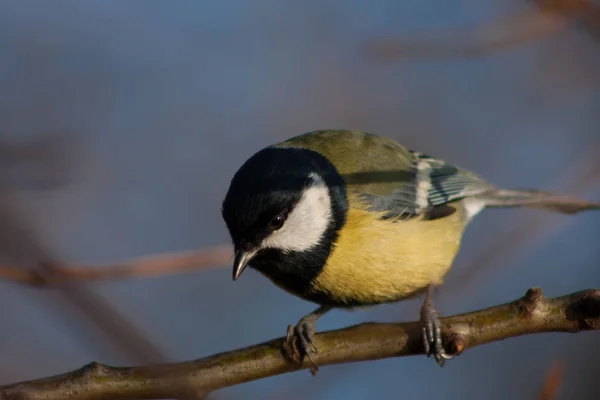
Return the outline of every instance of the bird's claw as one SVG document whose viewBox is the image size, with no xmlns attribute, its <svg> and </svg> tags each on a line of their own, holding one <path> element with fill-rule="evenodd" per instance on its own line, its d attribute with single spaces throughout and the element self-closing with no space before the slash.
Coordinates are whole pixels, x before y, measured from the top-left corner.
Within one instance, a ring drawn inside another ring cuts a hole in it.
<svg viewBox="0 0 600 400">
<path fill-rule="evenodd" d="M 425 350 L 425 354 L 429 357 L 433 355 L 438 365 L 443 366 L 446 360 L 454 359 L 454 355 L 448 354 L 445 350 L 443 346 L 441 330 L 441 325 L 438 313 L 430 302 L 425 302 L 422 307 L 421 312 L 421 318 L 423 337 L 423 342 Z"/>
<path fill-rule="evenodd" d="M 311 373 L 315 374 L 318 369 L 318 367 L 311 357 L 311 353 L 315 354 L 319 353 L 313 339 L 314 337 L 315 329 L 314 324 L 302 318 L 295 327 L 289 324 L 286 339 L 284 344 L 284 348 L 288 356 L 293 360 L 301 364 L 305 356 L 306 356 L 312 365 Z"/>
</svg>

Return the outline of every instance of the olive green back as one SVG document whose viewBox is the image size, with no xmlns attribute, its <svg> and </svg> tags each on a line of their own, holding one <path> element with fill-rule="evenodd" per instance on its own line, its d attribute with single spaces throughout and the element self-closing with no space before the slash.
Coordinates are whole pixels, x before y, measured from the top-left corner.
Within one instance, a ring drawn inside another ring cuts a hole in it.
<svg viewBox="0 0 600 400">
<path fill-rule="evenodd" d="M 318 152 L 330 160 L 342 176 L 351 192 L 386 196 L 406 185 L 411 185 L 415 175 L 410 169 L 414 161 L 414 157 L 407 149 L 391 139 L 367 133 L 344 130 L 321 130 L 307 133 L 294 137 L 275 145 L 275 147 L 296 147 L 310 149 Z"/>
</svg>

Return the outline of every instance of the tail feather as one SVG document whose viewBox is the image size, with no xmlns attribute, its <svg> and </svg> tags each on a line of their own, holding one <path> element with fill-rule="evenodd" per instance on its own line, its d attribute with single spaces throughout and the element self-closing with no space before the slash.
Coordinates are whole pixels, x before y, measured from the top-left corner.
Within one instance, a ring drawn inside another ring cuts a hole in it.
<svg viewBox="0 0 600 400">
<path fill-rule="evenodd" d="M 485 192 L 475 196 L 479 200 L 483 201 L 486 207 L 515 207 L 524 206 L 543 209 L 566 214 L 575 214 L 579 212 L 590 210 L 600 210 L 600 203 L 591 202 L 577 198 L 568 196 L 556 195 L 546 191 L 524 189 L 522 190 L 509 190 L 499 189 Z"/>
</svg>

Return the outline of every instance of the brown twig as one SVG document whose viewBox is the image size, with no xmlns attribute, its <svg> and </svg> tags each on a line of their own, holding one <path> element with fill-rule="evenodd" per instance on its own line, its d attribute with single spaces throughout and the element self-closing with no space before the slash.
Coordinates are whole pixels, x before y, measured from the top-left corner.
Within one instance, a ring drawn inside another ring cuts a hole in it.
<svg viewBox="0 0 600 400">
<path fill-rule="evenodd" d="M 139 398 L 154 399 L 185 396 L 192 389 L 203 393 L 246 382 L 310 367 L 308 363 L 298 365 L 286 359 L 282 354 L 283 337 L 260 344 L 187 362 L 138 367 L 112 367 L 96 363 L 91 363 L 77 370 L 64 374 L 0 387 L 0 399 L 21 399 L 25 400 L 42 399 L 124 399 Z M 442 319 L 446 350 L 458 355 L 467 349 L 488 343 L 522 335 L 545 332 L 578 332 L 586 330 L 600 330 L 600 289 L 591 289 L 556 298 L 544 298 L 539 287 L 528 290 L 525 296 L 512 302 L 486 309 Z M 367 323 L 343 329 L 318 333 L 314 339 L 319 352 L 312 357 L 321 366 L 402 356 L 423 354 L 423 347 L 420 324 L 415 322 L 393 324 Z"/>
<path fill-rule="evenodd" d="M 218 266 L 231 262 L 233 254 L 231 246 L 220 246 L 205 250 L 174 253 L 133 259 L 118 264 L 104 265 L 68 266 L 52 265 L 52 269 L 42 275 L 34 270 L 14 267 L 6 265 L 0 265 L 0 278 L 11 280 L 23 284 L 38 286 L 51 286 L 62 283 L 67 279 L 71 281 L 87 281 L 143 277 L 179 273 L 192 270 Z"/>
<path fill-rule="evenodd" d="M 559 33 L 572 24 L 573 18 L 573 13 L 559 12 L 554 8 L 546 7 L 537 7 L 489 21 L 472 28 L 453 29 L 442 32 L 434 32 L 418 37 L 401 37 L 379 38 L 367 44 L 364 50 L 373 59 L 384 61 L 401 58 L 427 58 L 476 57 L 501 52 Z"/>
<path fill-rule="evenodd" d="M 6 141 L 0 142 L 0 186 L 3 190 L 8 189 L 43 190 L 65 185 L 72 181 L 71 166 L 74 160 L 76 138 L 68 134 L 48 133 L 26 143 L 14 144 Z M 0 134 L 0 139 L 4 139 L 4 135 Z"/>
<path fill-rule="evenodd" d="M 533 8 L 486 22 L 473 28 L 467 29 L 456 29 L 445 32 L 435 32 L 429 36 L 413 37 L 380 38 L 368 44 L 365 50 L 372 58 L 382 60 L 389 60 L 402 57 L 417 58 L 438 58 L 474 56 L 486 55 L 508 50 L 559 33 L 578 22 L 583 22 L 587 29 L 593 29 L 597 31 L 600 26 L 600 7 L 595 6 L 590 0 L 531 0 Z"/>
<path fill-rule="evenodd" d="M 103 342 L 110 345 L 115 355 L 139 363 L 168 362 L 167 357 L 132 323 L 131 318 L 126 318 L 100 295 L 73 281 L 54 266 L 62 264 L 59 256 L 51 249 L 31 226 L 30 221 L 22 211 L 13 196 L 16 184 L 23 183 L 18 179 L 2 179 L 0 183 L 0 256 L 2 260 L 19 266 L 18 271 L 19 276 L 27 275 L 35 278 L 39 281 L 52 281 L 56 283 L 57 296 L 52 297 L 53 301 L 46 302 L 45 306 L 54 306 L 61 312 L 76 315 L 78 322 L 87 329 L 82 330 L 85 335 L 97 339 L 98 335 L 105 341 L 93 340 L 96 345 Z M 16 165 L 24 166 L 31 173 L 26 176 L 26 188 L 35 189 L 56 187 L 69 181 L 65 173 L 73 167 L 72 148 L 73 143 L 68 137 L 57 135 L 50 135 L 36 141 L 20 146 L 0 145 L 0 163 L 3 167 L 2 177 L 10 176 L 10 167 Z M 43 171 L 45 176 L 40 179 L 39 171 Z"/>
<path fill-rule="evenodd" d="M 169 362 L 168 357 L 129 318 L 125 318 L 119 310 L 103 299 L 101 295 L 90 290 L 78 283 L 95 275 L 79 269 L 74 273 L 69 269 L 64 270 L 57 266 L 63 264 L 58 255 L 48 247 L 35 231 L 31 229 L 27 218 L 20 214 L 19 209 L 11 195 L 15 188 L 40 189 L 52 188 L 68 181 L 66 174 L 72 162 L 71 153 L 63 150 L 73 143 L 66 138 L 53 135 L 25 145 L 17 146 L 0 144 L 0 237 L 0 256 L 5 260 L 20 266 L 16 268 L 0 266 L 0 274 L 5 273 L 8 278 L 30 284 L 45 285 L 51 284 L 58 289 L 56 300 L 61 312 L 65 311 L 85 317 L 78 320 L 83 326 L 91 328 L 83 331 L 90 336 L 100 335 L 113 349 L 118 356 L 131 362 L 148 363 Z M 25 176 L 12 177 L 11 167 L 25 167 L 29 173 Z M 194 391 L 188 391 L 182 399 L 188 400 L 202 398 L 204 394 Z M 101 275 L 120 277 L 119 271 L 109 269 Z M 92 322 L 96 325 L 92 327 L 85 322 Z M 151 263 L 147 263 L 149 268 L 156 265 Z M 99 340 L 94 340 L 94 344 L 99 344 Z M 72 275 L 80 278 L 72 279 Z"/>
<path fill-rule="evenodd" d="M 551 365 L 546 377 L 542 390 L 538 398 L 540 400 L 554 400 L 556 397 L 562 381 L 563 377 L 563 368 L 562 363 L 556 362 Z"/>
</svg>

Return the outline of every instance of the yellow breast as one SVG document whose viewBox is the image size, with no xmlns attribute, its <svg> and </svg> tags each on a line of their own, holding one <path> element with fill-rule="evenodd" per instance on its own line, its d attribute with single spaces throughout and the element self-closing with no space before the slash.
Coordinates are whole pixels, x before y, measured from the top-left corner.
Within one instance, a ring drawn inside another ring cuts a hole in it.
<svg viewBox="0 0 600 400">
<path fill-rule="evenodd" d="M 346 224 L 340 232 L 337 242 L 322 272 L 312 283 L 312 290 L 318 293 L 326 294 L 335 303 L 351 305 L 370 305 L 399 300 L 410 296 L 420 291 L 430 284 L 439 284 L 448 272 L 459 249 L 461 239 L 465 226 L 464 212 L 460 204 L 456 205 L 457 211 L 448 217 L 427 221 L 417 218 L 393 222 L 389 220 L 377 219 L 373 213 L 356 206 L 356 202 L 351 201 Z"/>
</svg>

